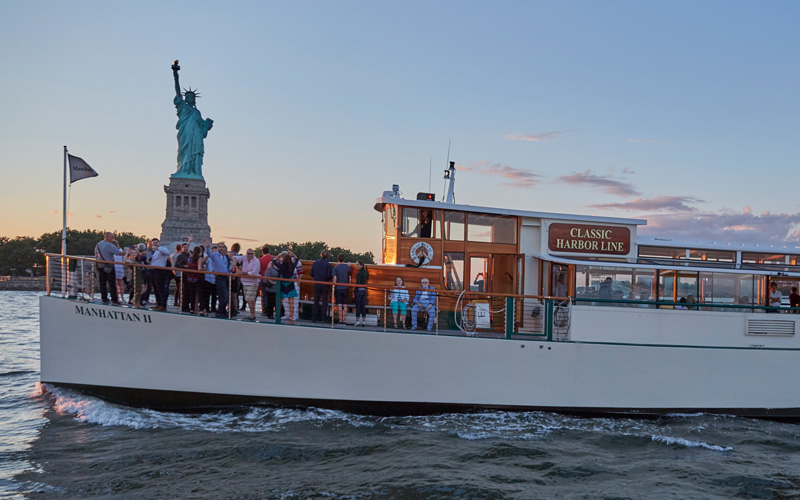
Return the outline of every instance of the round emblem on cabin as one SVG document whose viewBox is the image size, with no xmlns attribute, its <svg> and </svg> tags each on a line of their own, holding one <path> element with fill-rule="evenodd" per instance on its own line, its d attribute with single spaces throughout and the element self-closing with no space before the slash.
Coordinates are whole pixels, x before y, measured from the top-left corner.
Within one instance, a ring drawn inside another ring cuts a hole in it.
<svg viewBox="0 0 800 500">
<path fill-rule="evenodd" d="M 413 262 L 418 265 L 423 265 L 430 264 L 434 256 L 434 251 L 431 245 L 426 242 L 418 242 L 411 247 L 410 256 Z M 424 261 L 420 260 L 424 258 Z"/>
</svg>

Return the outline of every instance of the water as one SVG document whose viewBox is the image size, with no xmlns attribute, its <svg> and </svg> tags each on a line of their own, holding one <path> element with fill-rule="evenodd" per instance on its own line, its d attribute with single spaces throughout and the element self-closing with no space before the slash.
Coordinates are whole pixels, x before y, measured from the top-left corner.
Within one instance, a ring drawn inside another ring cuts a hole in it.
<svg viewBox="0 0 800 500">
<path fill-rule="evenodd" d="M 163 413 L 117 406 L 60 388 L 43 394 L 38 385 L 38 318 L 36 293 L 0 291 L 0 498 L 195 499 L 412 499 L 435 498 L 481 499 L 524 498 L 648 499 L 653 498 L 700 499 L 756 498 L 761 499 L 800 498 L 800 425 L 721 416 L 676 415 L 656 420 L 578 418 L 554 414 L 493 412 L 412 417 L 379 418 L 315 409 L 245 408 L 202 415 Z"/>
</svg>

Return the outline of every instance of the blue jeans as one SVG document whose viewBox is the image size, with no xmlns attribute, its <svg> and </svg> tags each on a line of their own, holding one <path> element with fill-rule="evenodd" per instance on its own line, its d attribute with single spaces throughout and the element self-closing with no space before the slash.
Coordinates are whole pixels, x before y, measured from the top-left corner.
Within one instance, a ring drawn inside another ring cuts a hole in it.
<svg viewBox="0 0 800 500">
<path fill-rule="evenodd" d="M 217 276 L 215 280 L 216 286 L 218 303 L 217 310 L 217 316 L 228 316 L 227 310 L 229 294 L 227 277 L 221 276 Z"/>
<path fill-rule="evenodd" d="M 411 309 L 411 325 L 412 329 L 416 328 L 417 324 L 417 317 L 419 312 L 426 311 L 427 306 L 416 303 Z M 432 330 L 435 318 L 436 312 L 436 308 L 432 306 L 427 312 L 428 316 L 427 326 L 427 330 L 430 331 Z"/>
</svg>

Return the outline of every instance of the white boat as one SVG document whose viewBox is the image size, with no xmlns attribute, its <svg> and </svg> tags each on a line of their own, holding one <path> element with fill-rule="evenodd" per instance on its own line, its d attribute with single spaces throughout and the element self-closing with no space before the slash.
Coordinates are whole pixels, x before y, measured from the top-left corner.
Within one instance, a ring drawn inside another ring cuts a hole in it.
<svg viewBox="0 0 800 500">
<path fill-rule="evenodd" d="M 781 419 L 800 418 L 800 342 L 795 335 L 800 314 L 768 307 L 768 284 L 773 281 L 785 294 L 800 281 L 800 248 L 647 238 L 636 236 L 643 220 L 499 209 L 437 202 L 424 192 L 414 200 L 401 199 L 395 188 L 378 198 L 374 207 L 383 215 L 383 264 L 370 266 L 370 328 L 301 322 L 291 325 L 271 321 L 254 323 L 196 317 L 171 308 L 165 313 L 100 304 L 90 282 L 91 272 L 64 273 L 66 257 L 48 256 L 49 293 L 40 299 L 42 383 L 73 388 L 117 403 L 167 410 L 203 410 L 231 404 L 273 404 L 330 408 L 370 414 L 409 414 L 490 409 L 643 416 L 703 412 Z M 393 329 L 386 296 L 397 275 L 405 276 L 413 298 L 416 278 L 427 277 L 437 290 L 439 307 L 433 331 Z M 95 259 L 78 259 L 73 268 L 89 270 Z"/>
</svg>

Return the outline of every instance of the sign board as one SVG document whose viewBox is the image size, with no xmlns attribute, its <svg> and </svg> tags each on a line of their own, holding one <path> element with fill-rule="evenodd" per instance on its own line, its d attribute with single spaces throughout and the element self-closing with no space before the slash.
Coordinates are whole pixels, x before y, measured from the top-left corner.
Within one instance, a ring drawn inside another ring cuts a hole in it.
<svg viewBox="0 0 800 500">
<path fill-rule="evenodd" d="M 630 229 L 626 227 L 613 226 L 552 223 L 549 227 L 549 250 L 553 252 L 576 253 L 586 253 L 612 255 L 627 255 L 630 251 Z"/>
</svg>

